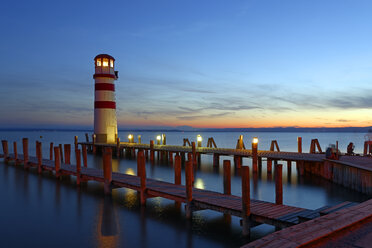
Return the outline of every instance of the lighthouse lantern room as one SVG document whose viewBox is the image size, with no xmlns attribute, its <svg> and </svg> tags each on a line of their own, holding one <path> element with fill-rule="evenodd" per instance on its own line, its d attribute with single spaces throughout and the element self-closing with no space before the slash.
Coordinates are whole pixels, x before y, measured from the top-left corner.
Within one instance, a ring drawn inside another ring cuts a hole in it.
<svg viewBox="0 0 372 248">
<path fill-rule="evenodd" d="M 107 54 L 99 54 L 94 58 L 95 68 L 95 73 L 93 77 L 95 81 L 95 90 L 94 113 L 94 133 L 96 136 L 96 143 L 115 143 L 117 138 L 117 127 L 116 110 L 115 91 L 115 87 L 114 80 L 117 80 L 118 76 L 118 72 L 114 70 L 115 63 L 115 59 L 111 56 Z"/>
</svg>

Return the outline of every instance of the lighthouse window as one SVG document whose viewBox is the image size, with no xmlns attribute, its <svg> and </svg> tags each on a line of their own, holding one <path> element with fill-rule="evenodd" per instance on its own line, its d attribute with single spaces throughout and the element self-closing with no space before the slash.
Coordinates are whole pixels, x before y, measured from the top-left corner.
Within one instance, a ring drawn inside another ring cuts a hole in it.
<svg viewBox="0 0 372 248">
<path fill-rule="evenodd" d="M 114 62 L 111 58 L 110 61 L 110 67 L 114 68 L 112 67 L 114 67 Z"/>
<path fill-rule="evenodd" d="M 103 65 L 104 67 L 108 67 L 108 59 L 107 58 L 103 58 Z"/>
<path fill-rule="evenodd" d="M 97 62 L 97 66 L 101 66 L 101 59 L 97 59 L 96 64 Z"/>
</svg>

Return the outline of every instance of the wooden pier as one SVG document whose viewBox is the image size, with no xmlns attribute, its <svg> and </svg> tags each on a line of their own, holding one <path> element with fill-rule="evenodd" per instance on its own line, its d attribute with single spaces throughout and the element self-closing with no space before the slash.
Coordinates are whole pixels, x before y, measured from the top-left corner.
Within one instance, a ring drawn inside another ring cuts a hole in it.
<svg viewBox="0 0 372 248">
<path fill-rule="evenodd" d="M 77 184 L 91 180 L 103 183 L 105 193 L 110 194 L 112 189 L 119 188 L 128 188 L 139 192 L 141 204 L 146 204 L 146 198 L 161 197 L 178 202 L 186 203 L 186 217 L 191 218 L 193 212 L 208 209 L 235 216 L 240 217 L 244 235 L 249 235 L 251 227 L 264 223 L 273 225 L 279 228 L 285 228 L 320 216 L 321 212 L 332 212 L 331 206 L 313 210 L 283 205 L 281 168 L 282 164 L 276 164 L 276 171 L 275 204 L 250 198 L 250 168 L 246 166 L 241 166 L 240 171 L 242 178 L 242 197 L 231 195 L 231 169 L 229 160 L 224 161 L 224 193 L 193 188 L 195 152 L 207 152 L 206 150 L 184 147 L 164 147 L 151 145 L 119 144 L 128 147 L 138 149 L 137 156 L 137 176 L 130 175 L 112 171 L 112 148 L 107 146 L 102 149 L 103 163 L 103 170 L 96 169 L 87 167 L 86 150 L 88 144 L 82 144 L 83 152 L 76 148 L 75 153 L 77 165 L 70 165 L 71 145 L 65 145 L 64 153 L 60 151 L 60 146 L 50 146 L 50 157 L 55 160 L 43 159 L 41 146 L 41 142 L 36 142 L 36 157 L 28 155 L 28 139 L 23 139 L 23 154 L 9 153 L 7 141 L 2 141 L 4 162 L 14 161 L 15 165 L 23 164 L 24 169 L 33 167 L 37 168 L 38 172 L 47 171 L 53 172 L 57 178 L 66 175 L 75 176 Z M 164 149 L 177 153 L 174 160 L 175 176 L 174 184 L 152 179 L 146 177 L 145 156 L 144 149 L 152 147 L 155 151 Z M 181 158 L 179 154 L 181 148 L 183 152 L 189 152 L 188 159 L 185 164 L 186 185 L 181 185 Z M 220 149 L 221 154 L 229 154 L 230 149 Z M 83 167 L 81 163 L 81 155 L 83 155 Z M 248 153 L 250 151 L 242 151 Z"/>
</svg>

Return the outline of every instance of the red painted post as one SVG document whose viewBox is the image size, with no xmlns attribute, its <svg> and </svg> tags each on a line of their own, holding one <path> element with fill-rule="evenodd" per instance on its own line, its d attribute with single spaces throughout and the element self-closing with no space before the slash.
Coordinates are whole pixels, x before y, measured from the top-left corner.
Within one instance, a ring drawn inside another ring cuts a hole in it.
<svg viewBox="0 0 372 248">
<path fill-rule="evenodd" d="M 271 159 L 267 159 L 267 173 L 270 174 L 272 173 L 272 160 Z"/>
<path fill-rule="evenodd" d="M 103 150 L 103 159 L 104 185 L 104 193 L 107 194 L 111 194 L 111 190 L 112 174 L 112 151 L 111 147 L 104 147 Z"/>
<path fill-rule="evenodd" d="M 234 163 L 236 168 L 240 169 L 242 165 L 242 157 L 240 156 L 235 155 L 234 158 Z"/>
<path fill-rule="evenodd" d="M 38 161 L 38 173 L 40 174 L 42 171 L 42 143 L 37 141 L 36 144 L 36 154 Z"/>
<path fill-rule="evenodd" d="M 250 208 L 250 184 L 249 167 L 247 166 L 242 166 L 241 170 L 242 180 L 242 208 L 243 228 L 243 235 L 245 236 L 249 236 L 250 234 L 250 213 L 251 215 Z"/>
<path fill-rule="evenodd" d="M 282 205 L 283 203 L 283 192 L 282 175 L 282 164 L 277 164 L 275 168 L 275 193 L 276 191 L 275 198 L 275 203 L 278 204 Z"/>
<path fill-rule="evenodd" d="M 7 162 L 8 160 L 9 153 L 8 146 L 8 141 L 4 140 L 2 140 L 2 144 L 4 157 L 4 161 Z"/>
<path fill-rule="evenodd" d="M 190 219 L 191 217 L 192 219 L 192 189 L 193 185 L 192 181 L 193 177 L 193 162 L 190 160 L 189 159 L 186 163 L 185 169 L 186 181 L 186 218 Z"/>
<path fill-rule="evenodd" d="M 78 148 L 78 136 L 74 136 L 74 149 L 77 150 Z"/>
<path fill-rule="evenodd" d="M 23 148 L 24 164 L 24 168 L 28 168 L 29 155 L 28 150 L 28 138 L 23 138 L 22 143 L 23 141 Z"/>
<path fill-rule="evenodd" d="M 224 172 L 223 176 L 224 194 L 231 195 L 231 164 L 230 160 L 224 160 L 223 162 L 223 166 Z"/>
<path fill-rule="evenodd" d="M 196 149 L 195 142 L 192 142 L 192 159 L 193 165 L 197 165 L 196 154 Z"/>
<path fill-rule="evenodd" d="M 173 152 L 169 152 L 169 163 L 173 164 Z"/>
<path fill-rule="evenodd" d="M 146 203 L 146 172 L 145 159 L 143 150 L 140 150 L 137 155 L 137 160 L 139 165 L 140 177 L 140 183 L 141 181 L 140 190 L 140 197 L 141 205 L 145 205 Z"/>
<path fill-rule="evenodd" d="M 150 161 L 153 162 L 154 162 L 154 141 L 152 140 L 150 140 Z"/>
<path fill-rule="evenodd" d="M 302 137 L 297 137 L 298 149 L 298 153 L 302 153 Z"/>
<path fill-rule="evenodd" d="M 50 144 L 50 160 L 53 160 L 53 146 L 54 148 L 53 144 L 54 145 L 52 141 Z"/>
<path fill-rule="evenodd" d="M 82 145 L 82 149 L 83 161 L 84 167 L 87 168 L 87 149 L 86 145 Z"/>
<path fill-rule="evenodd" d="M 213 166 L 218 167 L 219 165 L 219 154 L 215 153 L 213 155 Z"/>
<path fill-rule="evenodd" d="M 76 149 L 75 152 L 76 162 L 76 166 L 77 180 L 76 178 L 77 182 L 77 185 L 80 185 L 80 181 L 81 167 L 81 153 L 79 149 Z"/>
<path fill-rule="evenodd" d="M 65 157 L 64 157 L 65 159 L 64 160 L 66 164 L 70 164 L 71 152 L 71 145 L 69 144 L 64 144 L 64 153 Z"/>
<path fill-rule="evenodd" d="M 59 144 L 60 158 L 62 164 L 64 162 L 63 155 L 63 149 L 62 144 Z"/>
<path fill-rule="evenodd" d="M 252 161 L 253 173 L 257 173 L 258 169 L 258 140 L 254 140 L 258 138 L 254 138 L 252 142 Z"/>
<path fill-rule="evenodd" d="M 175 173 L 175 183 L 176 185 L 180 185 L 181 183 L 181 159 L 180 155 L 177 154 L 175 157 L 174 171 Z"/>
<path fill-rule="evenodd" d="M 368 141 L 365 141 L 364 144 L 364 150 L 363 155 L 366 156 L 368 152 Z"/>
<path fill-rule="evenodd" d="M 18 156 L 17 149 L 17 143 L 15 142 L 13 142 L 13 148 L 15 160 L 15 165 L 17 165 Z"/>
<path fill-rule="evenodd" d="M 57 147 L 54 147 L 54 151 L 55 163 L 55 167 L 56 177 L 59 178 L 60 176 L 60 162 L 61 164 L 60 157 L 60 153 L 59 149 L 61 148 Z"/>
</svg>

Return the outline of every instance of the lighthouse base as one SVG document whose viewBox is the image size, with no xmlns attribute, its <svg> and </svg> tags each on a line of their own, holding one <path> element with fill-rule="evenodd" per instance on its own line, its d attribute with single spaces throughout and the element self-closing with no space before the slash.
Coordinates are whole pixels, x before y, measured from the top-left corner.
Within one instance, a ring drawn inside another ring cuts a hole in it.
<svg viewBox="0 0 372 248">
<path fill-rule="evenodd" d="M 95 134 L 96 136 L 96 142 L 99 143 L 108 143 L 106 144 L 112 143 L 116 143 L 117 138 L 117 134 L 113 135 L 101 134 Z"/>
</svg>

